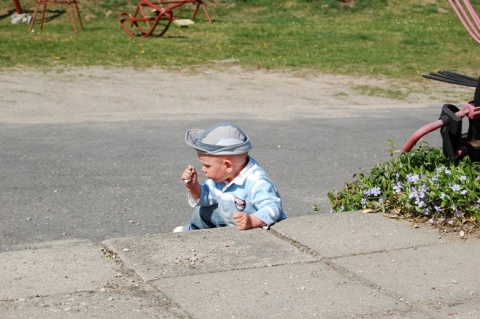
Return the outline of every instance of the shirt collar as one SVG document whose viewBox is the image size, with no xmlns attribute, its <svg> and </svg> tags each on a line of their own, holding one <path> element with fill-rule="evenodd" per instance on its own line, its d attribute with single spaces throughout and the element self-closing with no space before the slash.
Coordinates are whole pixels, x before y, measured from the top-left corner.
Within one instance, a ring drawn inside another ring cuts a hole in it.
<svg viewBox="0 0 480 319">
<path fill-rule="evenodd" d="M 256 163 L 256 161 L 250 156 L 249 155 L 247 164 L 242 170 L 230 183 L 225 185 L 224 190 L 232 184 L 242 185 L 245 181 L 249 174 L 249 171 L 253 168 Z"/>
</svg>

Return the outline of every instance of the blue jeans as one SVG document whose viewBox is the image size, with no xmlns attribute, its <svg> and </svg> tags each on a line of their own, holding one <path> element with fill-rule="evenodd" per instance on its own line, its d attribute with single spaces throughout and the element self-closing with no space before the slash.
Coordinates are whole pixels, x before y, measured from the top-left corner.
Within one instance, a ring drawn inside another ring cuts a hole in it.
<svg viewBox="0 0 480 319">
<path fill-rule="evenodd" d="M 195 206 L 191 220 L 191 228 L 192 230 L 213 228 L 222 227 L 228 226 L 221 215 L 217 212 L 218 205 L 214 205 L 210 206 Z"/>
</svg>

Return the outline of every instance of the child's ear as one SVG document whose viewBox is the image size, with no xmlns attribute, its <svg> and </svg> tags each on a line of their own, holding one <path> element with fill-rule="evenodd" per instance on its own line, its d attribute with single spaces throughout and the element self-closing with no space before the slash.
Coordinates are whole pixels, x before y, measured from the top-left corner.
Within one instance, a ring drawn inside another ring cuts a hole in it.
<svg viewBox="0 0 480 319">
<path fill-rule="evenodd" d="M 231 172 L 233 170 L 233 166 L 232 161 L 228 160 L 230 159 L 225 159 L 223 163 L 224 167 L 226 168 L 227 172 Z"/>
</svg>

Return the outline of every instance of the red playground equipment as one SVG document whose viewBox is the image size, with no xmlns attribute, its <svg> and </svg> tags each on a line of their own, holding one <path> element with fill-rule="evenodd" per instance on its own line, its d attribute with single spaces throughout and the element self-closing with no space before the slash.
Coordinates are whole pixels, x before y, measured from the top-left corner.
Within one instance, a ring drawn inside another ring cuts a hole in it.
<svg viewBox="0 0 480 319">
<path fill-rule="evenodd" d="M 19 0 L 12 0 L 15 7 L 16 13 L 18 14 L 22 14 L 23 12 L 23 11 L 20 4 Z"/>
<path fill-rule="evenodd" d="M 480 43 L 480 19 L 477 13 L 471 4 L 469 0 L 448 0 L 453 9 L 463 25 L 472 38 L 478 43 Z"/>
<path fill-rule="evenodd" d="M 202 0 L 163 0 L 159 2 L 152 2 L 148 0 L 140 0 L 133 15 L 126 12 L 120 13 L 119 18 L 122 27 L 129 36 L 136 37 L 140 37 L 145 38 L 149 36 L 162 36 L 168 29 L 171 23 L 175 18 L 172 11 L 188 3 L 195 5 L 192 20 L 195 19 L 197 13 L 200 7 L 201 7 L 209 23 L 212 23 L 206 7 Z"/>
<path fill-rule="evenodd" d="M 439 128 L 441 129 L 441 134 L 443 142 L 443 151 L 450 161 L 456 162 L 467 155 L 473 161 L 480 162 L 480 79 L 447 71 L 440 71 L 437 73 L 431 73 L 422 77 L 448 83 L 472 87 L 476 87 L 473 100 L 466 103 L 462 111 L 453 105 L 449 104 L 443 105 L 441 114 L 438 120 L 424 126 L 415 132 L 409 139 L 403 148 L 403 152 L 409 152 L 420 138 L 429 133 Z M 469 126 L 467 134 L 462 132 L 462 118 L 466 116 L 469 118 Z"/>
<path fill-rule="evenodd" d="M 75 20 L 75 16 L 74 12 L 76 12 L 79 22 L 81 29 L 83 29 L 83 25 L 79 9 L 77 0 L 37 0 L 37 4 L 30 24 L 29 31 L 30 33 L 32 30 L 37 17 L 37 14 L 41 9 L 42 13 L 40 25 L 40 29 L 42 30 L 46 15 L 47 5 L 67 5 L 69 13 L 72 23 L 74 31 L 76 32 L 77 28 Z"/>
</svg>

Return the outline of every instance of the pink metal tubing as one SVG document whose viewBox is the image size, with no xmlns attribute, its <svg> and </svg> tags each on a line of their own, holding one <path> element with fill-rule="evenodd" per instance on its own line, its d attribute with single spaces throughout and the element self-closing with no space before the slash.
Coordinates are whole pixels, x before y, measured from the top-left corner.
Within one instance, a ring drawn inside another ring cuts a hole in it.
<svg viewBox="0 0 480 319">
<path fill-rule="evenodd" d="M 468 0 L 463 0 L 464 3 L 467 9 L 468 13 L 467 13 L 462 5 L 459 0 L 448 0 L 453 9 L 463 25 L 472 38 L 477 42 L 480 43 L 480 33 L 477 31 L 480 27 L 480 19 L 477 14 L 473 7 Z M 471 18 L 475 21 L 473 23 Z"/>
<path fill-rule="evenodd" d="M 414 147 L 418 140 L 424 136 L 425 135 L 443 126 L 443 121 L 439 119 L 439 120 L 436 121 L 428 124 L 424 126 L 419 129 L 413 134 L 411 136 L 403 147 L 403 152 L 410 152 L 410 150 Z"/>
<path fill-rule="evenodd" d="M 444 123 L 440 118 L 439 120 L 435 121 L 424 126 L 419 129 L 413 134 L 411 136 L 403 147 L 403 152 L 408 152 L 413 148 L 420 138 L 421 138 L 427 134 L 437 129 L 442 127 Z M 466 115 L 468 115 L 469 111 L 468 104 L 466 105 L 464 109 L 455 113 L 456 117 L 462 118 Z"/>
<path fill-rule="evenodd" d="M 479 42 L 480 38 L 480 34 L 475 30 L 475 26 L 472 22 L 469 16 L 466 12 L 461 3 L 459 3 L 459 0 L 455 0 L 455 3 L 453 0 L 449 0 L 449 2 L 456 14 L 467 31 L 470 35 L 475 41 Z"/>
<path fill-rule="evenodd" d="M 467 8 L 467 9 L 474 20 L 477 27 L 480 26 L 480 19 L 477 13 L 471 4 L 469 0 L 464 0 L 465 4 L 465 5 Z"/>
</svg>

